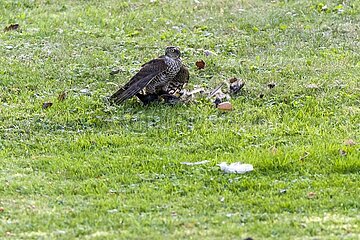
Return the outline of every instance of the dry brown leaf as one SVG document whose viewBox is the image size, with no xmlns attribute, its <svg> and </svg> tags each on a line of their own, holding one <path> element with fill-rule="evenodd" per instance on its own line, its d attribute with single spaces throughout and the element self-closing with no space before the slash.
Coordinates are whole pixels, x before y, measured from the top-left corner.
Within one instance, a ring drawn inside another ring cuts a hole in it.
<svg viewBox="0 0 360 240">
<path fill-rule="evenodd" d="M 198 69 L 201 70 L 199 69 L 204 69 L 206 64 L 205 63 L 203 60 L 197 60 L 199 61 L 195 61 L 197 62 L 195 63 Z"/>
<path fill-rule="evenodd" d="M 19 24 L 12 24 L 4 28 L 4 32 L 15 30 L 17 30 L 19 28 Z"/>
<path fill-rule="evenodd" d="M 218 109 L 221 110 L 225 111 L 229 111 L 233 110 L 232 104 L 229 102 L 221 102 L 223 103 L 219 103 L 217 106 Z"/>
<path fill-rule="evenodd" d="M 51 102 L 45 102 L 44 104 L 43 102 L 42 108 L 45 109 L 46 109 L 52 106 L 54 104 Z"/>
<path fill-rule="evenodd" d="M 308 198 L 311 199 L 315 197 L 316 195 L 316 193 L 314 192 L 309 192 L 307 195 Z"/>
<path fill-rule="evenodd" d="M 232 77 L 234 78 L 230 78 L 228 81 L 231 83 L 233 83 L 239 80 L 235 77 Z"/>
</svg>

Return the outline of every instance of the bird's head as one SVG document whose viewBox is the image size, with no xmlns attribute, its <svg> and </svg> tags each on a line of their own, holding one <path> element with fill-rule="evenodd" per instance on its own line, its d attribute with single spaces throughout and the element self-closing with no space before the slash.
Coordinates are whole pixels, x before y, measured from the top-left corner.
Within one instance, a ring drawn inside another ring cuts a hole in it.
<svg viewBox="0 0 360 240">
<path fill-rule="evenodd" d="M 165 51 L 165 55 L 171 58 L 175 59 L 180 58 L 181 54 L 179 48 L 172 46 L 168 46 L 170 47 L 167 47 Z"/>
</svg>

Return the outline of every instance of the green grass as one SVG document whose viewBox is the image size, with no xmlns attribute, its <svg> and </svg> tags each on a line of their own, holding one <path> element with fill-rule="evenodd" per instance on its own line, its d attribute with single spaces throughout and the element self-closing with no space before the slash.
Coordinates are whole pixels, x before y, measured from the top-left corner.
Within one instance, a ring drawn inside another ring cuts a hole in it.
<svg viewBox="0 0 360 240">
<path fill-rule="evenodd" d="M 256 0 L 180 1 L 58 1 L 26 0 L 20 1 L 0 0 L 0 27 L 4 28 L 13 23 L 20 23 L 20 31 L 0 32 L 0 208 L 0 239 L 241 239 L 247 237 L 258 239 L 360 239 L 360 47 L 359 43 L 360 5 L 359 1 L 260 1 Z M 161 54 L 168 45 L 180 46 L 184 60 L 191 72 L 190 88 L 198 84 L 210 89 L 230 77 L 241 77 L 246 83 L 241 95 L 231 100 L 235 111 L 221 113 L 210 102 L 204 99 L 197 103 L 172 107 L 162 104 L 144 107 L 133 99 L 118 107 L 107 106 L 105 99 L 136 72 L 142 63 Z M 244 175 L 223 174 L 216 165 L 222 161 L 254 164 L 254 171 Z M 184 161 L 197 161 L 210 160 L 209 164 L 191 167 L 179 164 Z M 193 63 L 202 58 L 208 65 L 199 72 Z M 69 93 L 67 99 L 60 103 L 57 98 L 62 91 Z M 42 104 L 49 101 L 55 103 L 49 109 L 42 109 Z M 109 73 L 115 67 L 123 71 L 111 77 Z M 268 89 L 268 82 L 276 82 L 276 88 Z M 203 50 L 213 51 L 213 55 L 205 57 Z M 356 145 L 345 144 L 351 138 Z M 81 89 L 89 89 L 85 95 Z"/>
</svg>

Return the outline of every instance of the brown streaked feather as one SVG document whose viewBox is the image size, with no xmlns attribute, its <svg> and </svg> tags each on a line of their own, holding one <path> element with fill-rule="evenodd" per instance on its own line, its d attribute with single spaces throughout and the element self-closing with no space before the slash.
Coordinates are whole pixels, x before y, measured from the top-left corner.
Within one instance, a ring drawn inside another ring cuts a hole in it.
<svg viewBox="0 0 360 240">
<path fill-rule="evenodd" d="M 139 72 L 130 79 L 128 83 L 127 83 L 115 93 L 110 97 L 110 102 L 117 104 L 119 104 L 128 99 L 134 96 L 147 86 L 157 75 L 166 70 L 167 66 L 163 58 L 158 58 L 150 61 L 143 65 Z"/>
<path fill-rule="evenodd" d="M 189 72 L 185 65 L 181 65 L 183 66 L 180 69 L 180 70 L 174 78 L 169 84 L 169 87 L 168 92 L 175 93 L 182 90 L 182 89 L 185 85 L 185 84 L 189 82 Z"/>
<path fill-rule="evenodd" d="M 172 81 L 174 81 L 182 83 L 188 83 L 189 79 L 189 72 L 187 68 L 183 65 L 182 65 L 179 71 Z"/>
</svg>

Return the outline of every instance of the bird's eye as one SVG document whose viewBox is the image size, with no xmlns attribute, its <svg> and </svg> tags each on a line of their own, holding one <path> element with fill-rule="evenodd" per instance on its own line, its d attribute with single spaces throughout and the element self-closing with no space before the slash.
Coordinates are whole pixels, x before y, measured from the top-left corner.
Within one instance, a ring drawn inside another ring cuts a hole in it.
<svg viewBox="0 0 360 240">
<path fill-rule="evenodd" d="M 175 49 L 171 49 L 171 52 L 175 52 Z"/>
</svg>

